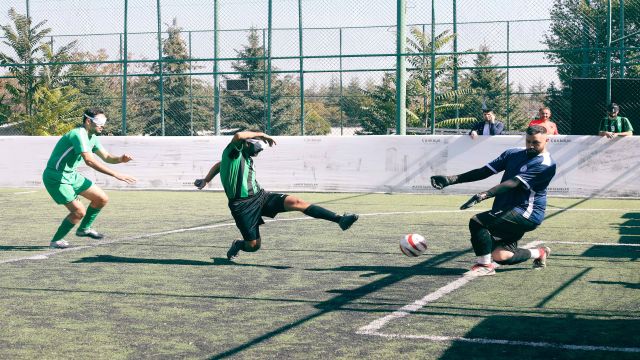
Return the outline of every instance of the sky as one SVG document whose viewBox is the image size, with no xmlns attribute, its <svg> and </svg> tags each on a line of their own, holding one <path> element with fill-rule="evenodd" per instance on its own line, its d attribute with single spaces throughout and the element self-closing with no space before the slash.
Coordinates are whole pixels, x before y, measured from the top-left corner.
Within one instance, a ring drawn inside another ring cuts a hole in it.
<svg viewBox="0 0 640 360">
<path fill-rule="evenodd" d="M 396 45 L 396 2 L 389 0 L 302 0 L 303 46 L 303 55 L 368 54 L 394 53 Z M 554 0 L 519 1 L 515 0 L 457 0 L 458 49 L 475 51 L 481 45 L 486 45 L 493 51 L 520 50 L 543 50 L 542 38 L 549 27 L 549 12 Z M 29 0 L 29 12 L 35 22 L 46 20 L 46 26 L 51 28 L 55 47 L 77 39 L 81 50 L 95 52 L 102 48 L 115 60 L 119 55 L 124 24 L 124 0 Z M 213 27 L 214 9 L 213 0 L 160 0 L 162 31 L 175 19 L 185 33 L 185 41 L 190 31 L 192 57 L 209 58 L 213 56 L 213 32 Z M 268 23 L 268 0 L 218 0 L 220 9 L 219 28 L 220 57 L 233 57 L 246 42 L 247 28 L 266 28 Z M 158 56 L 156 0 L 128 0 L 128 30 L 129 34 L 128 49 L 135 59 L 148 59 Z M 273 0 L 273 56 L 298 56 L 298 0 Z M 527 87 L 538 82 L 558 81 L 553 68 L 510 69 L 510 81 Z M 430 35 L 431 11 L 431 0 L 407 0 L 407 24 L 427 24 L 424 29 Z M 343 60 L 342 69 L 363 69 L 395 68 L 395 59 L 391 57 L 370 57 Z M 452 29 L 453 12 L 451 0 L 434 0 L 436 17 L 436 33 Z M 509 65 L 548 65 L 542 53 L 510 55 Z M 2 0 L 0 7 L 0 25 L 9 23 L 7 14 L 10 7 L 26 14 L 26 0 Z M 305 61 L 305 70 L 335 70 L 341 66 L 338 59 L 309 59 Z M 282 70 L 298 70 L 298 60 L 277 60 L 273 64 Z M 310 84 L 326 82 L 327 75 L 307 74 L 304 81 Z M 365 71 L 346 74 L 360 78 L 379 77 L 379 73 Z M 493 61 L 505 66 L 508 60 L 504 54 L 496 54 Z M 230 63 L 221 64 L 223 70 L 228 69 Z M 0 51 L 6 51 L 6 46 L 0 44 Z M 474 57 L 467 57 L 468 66 Z M 509 40 L 507 44 L 507 28 L 509 28 Z"/>
</svg>

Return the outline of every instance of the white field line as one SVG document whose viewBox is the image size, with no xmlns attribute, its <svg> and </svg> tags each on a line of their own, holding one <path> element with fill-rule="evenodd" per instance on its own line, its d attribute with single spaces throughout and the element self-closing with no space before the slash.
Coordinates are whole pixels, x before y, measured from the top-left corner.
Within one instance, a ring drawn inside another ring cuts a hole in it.
<svg viewBox="0 0 640 360">
<path fill-rule="evenodd" d="M 390 314 L 376 320 L 358 329 L 356 333 L 366 335 L 373 335 L 379 331 L 386 324 L 391 321 L 405 317 L 427 305 L 429 303 L 437 300 L 463 286 L 477 277 L 475 276 L 469 271 L 459 278 L 416 301 L 397 310 Z M 541 241 L 535 241 L 525 245 L 524 248 L 532 248 L 541 244 Z"/>
<path fill-rule="evenodd" d="M 595 246 L 610 246 L 631 247 L 640 247 L 640 244 L 634 244 L 612 243 L 602 243 L 594 242 L 596 243 L 582 242 L 560 241 L 543 241 L 547 244 L 563 244 L 574 245 Z"/>
<path fill-rule="evenodd" d="M 21 195 L 35 193 L 38 191 L 36 190 L 32 190 L 34 191 L 28 191 L 16 192 L 12 194 L 14 195 Z"/>
<path fill-rule="evenodd" d="M 471 338 L 444 336 L 420 335 L 388 334 L 377 332 L 373 332 L 365 335 L 370 335 L 393 339 L 416 339 L 445 342 L 458 341 L 474 343 L 487 344 L 514 345 L 561 349 L 570 350 L 595 351 L 627 352 L 634 353 L 640 352 L 640 348 L 636 347 L 620 347 L 602 346 L 580 345 L 564 344 L 544 342 L 519 341 L 511 340 L 492 339 L 482 338 Z"/>
<path fill-rule="evenodd" d="M 390 314 L 376 320 L 360 328 L 356 332 L 357 334 L 382 337 L 392 339 L 416 339 L 445 342 L 458 341 L 485 344 L 518 345 L 526 346 L 563 349 L 572 350 L 595 351 L 634 352 L 640 352 L 640 348 L 634 347 L 617 347 L 563 344 L 544 342 L 518 341 L 510 340 L 479 338 L 472 338 L 426 335 L 396 334 L 389 334 L 378 331 L 384 326 L 391 321 L 405 317 L 427 305 L 428 303 L 433 302 L 458 289 L 477 278 L 468 272 L 461 277 L 453 281 L 409 305 L 403 307 Z M 535 241 L 525 245 L 524 248 L 532 248 L 544 243 L 541 241 Z"/>
<path fill-rule="evenodd" d="M 221 224 L 184 228 L 160 232 L 143 234 L 124 238 L 97 242 L 96 243 L 82 246 L 75 246 L 70 248 L 53 250 L 45 253 L 41 253 L 37 255 L 0 260 L 0 264 L 16 262 L 26 260 L 40 260 L 44 257 L 48 257 L 67 252 L 73 252 L 92 248 L 97 246 L 101 246 L 120 242 L 147 238 L 191 231 L 197 231 L 230 226 L 235 226 L 235 223 L 224 223 Z M 447 213 L 470 212 L 474 210 L 470 209 L 465 211 L 457 210 L 430 210 L 416 211 L 394 212 L 383 212 L 358 214 L 365 217 L 372 216 L 401 215 L 419 214 L 442 213 Z M 552 209 L 547 211 L 619 211 L 623 212 L 636 211 L 640 211 L 637 209 Z M 306 216 L 296 218 L 265 220 L 266 223 L 271 222 L 286 221 L 317 220 Z M 577 243 L 580 244 L 587 244 L 585 243 Z"/>
</svg>

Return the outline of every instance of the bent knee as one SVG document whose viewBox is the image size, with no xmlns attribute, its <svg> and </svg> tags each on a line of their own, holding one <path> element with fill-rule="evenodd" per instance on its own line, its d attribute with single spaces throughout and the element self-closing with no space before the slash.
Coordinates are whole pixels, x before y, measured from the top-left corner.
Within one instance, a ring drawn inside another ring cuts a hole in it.
<svg viewBox="0 0 640 360">
<path fill-rule="evenodd" d="M 492 259 L 496 262 L 500 264 L 503 262 L 507 261 L 513 257 L 513 253 L 509 251 L 499 248 L 492 251 Z"/>
<path fill-rule="evenodd" d="M 100 197 L 94 200 L 94 205 L 97 207 L 101 208 L 105 206 L 106 206 L 109 201 L 109 197 L 105 194 L 104 196 L 100 196 Z"/>
<path fill-rule="evenodd" d="M 79 220 L 83 218 L 86 214 L 86 209 L 82 208 L 78 208 L 80 209 L 76 209 L 70 213 L 70 216 L 75 219 Z"/>
<path fill-rule="evenodd" d="M 245 242 L 245 245 L 244 250 L 248 252 L 255 252 L 259 250 L 261 246 L 261 243 L 259 238 L 258 240 L 248 241 Z"/>
</svg>

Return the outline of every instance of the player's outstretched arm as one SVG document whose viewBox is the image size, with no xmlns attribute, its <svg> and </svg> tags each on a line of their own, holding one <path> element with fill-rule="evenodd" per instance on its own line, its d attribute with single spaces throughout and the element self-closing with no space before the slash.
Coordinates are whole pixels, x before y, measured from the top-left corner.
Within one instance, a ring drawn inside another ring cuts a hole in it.
<svg viewBox="0 0 640 360">
<path fill-rule="evenodd" d="M 271 146 L 275 145 L 276 143 L 274 139 L 268 135 L 262 132 L 242 131 L 244 132 L 239 132 L 234 135 L 232 142 L 236 142 L 245 140 L 250 139 L 258 139 L 263 141 Z"/>
<path fill-rule="evenodd" d="M 137 181 L 135 178 L 125 174 L 122 174 L 112 170 L 102 163 L 95 158 L 92 153 L 88 152 L 82 152 L 81 155 L 86 165 L 92 168 L 97 171 L 102 173 L 113 177 L 129 184 L 133 184 Z"/>
<path fill-rule="evenodd" d="M 513 178 L 505 181 L 484 192 L 479 193 L 474 195 L 466 202 L 459 208 L 462 210 L 467 209 L 475 205 L 480 202 L 511 190 L 520 186 L 521 182 L 518 178 Z"/>
<path fill-rule="evenodd" d="M 133 158 L 133 157 L 127 154 L 124 154 L 119 156 L 115 156 L 103 149 L 99 149 L 96 153 L 103 161 L 107 163 L 112 164 L 126 163 L 134 159 Z"/>
<path fill-rule="evenodd" d="M 434 188 L 439 189 L 455 184 L 478 181 L 489 177 L 495 174 L 489 167 L 485 166 L 484 167 L 472 170 L 462 174 L 458 175 L 449 176 L 437 175 L 431 177 L 431 183 Z"/>
<path fill-rule="evenodd" d="M 210 170 L 205 178 L 195 180 L 194 182 L 194 186 L 195 186 L 200 190 L 203 188 L 218 174 L 220 170 L 220 162 L 215 163 Z"/>
</svg>

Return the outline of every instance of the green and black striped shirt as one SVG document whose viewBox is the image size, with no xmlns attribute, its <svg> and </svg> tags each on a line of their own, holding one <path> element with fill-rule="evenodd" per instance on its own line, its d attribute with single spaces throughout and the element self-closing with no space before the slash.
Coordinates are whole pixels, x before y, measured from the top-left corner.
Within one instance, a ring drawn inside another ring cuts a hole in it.
<svg viewBox="0 0 640 360">
<path fill-rule="evenodd" d="M 229 200 L 248 198 L 260 192 L 261 188 L 256 179 L 253 159 L 247 153 L 247 148 L 243 140 L 238 142 L 232 142 L 227 146 L 223 152 L 220 167 L 220 178 L 226 194 Z"/>
</svg>

